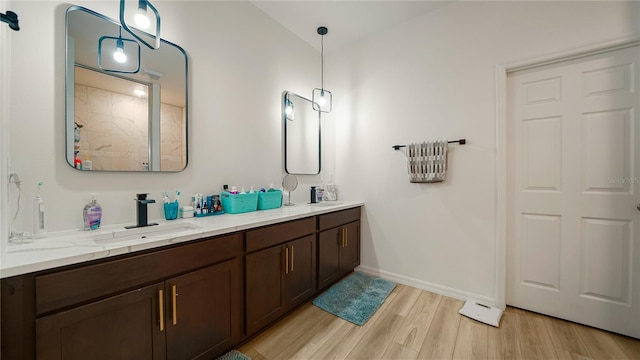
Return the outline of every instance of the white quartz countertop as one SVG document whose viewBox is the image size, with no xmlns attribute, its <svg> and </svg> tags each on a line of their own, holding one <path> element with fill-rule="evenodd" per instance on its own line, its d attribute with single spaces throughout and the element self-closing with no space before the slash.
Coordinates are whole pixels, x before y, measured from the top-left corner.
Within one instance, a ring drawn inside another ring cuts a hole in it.
<svg viewBox="0 0 640 360">
<path fill-rule="evenodd" d="M 46 238 L 34 239 L 32 243 L 18 244 L 9 244 L 0 261 L 0 277 L 3 278 L 120 255 L 208 237 L 220 235 L 322 214 L 362 206 L 364 202 L 348 201 L 329 201 L 316 204 L 298 204 L 294 206 L 283 206 L 277 209 L 259 211 L 240 214 L 227 214 L 167 221 L 163 219 L 149 220 L 160 225 L 134 229 L 124 229 L 125 224 L 105 226 L 101 230 L 91 231 L 75 230 L 51 233 Z"/>
</svg>

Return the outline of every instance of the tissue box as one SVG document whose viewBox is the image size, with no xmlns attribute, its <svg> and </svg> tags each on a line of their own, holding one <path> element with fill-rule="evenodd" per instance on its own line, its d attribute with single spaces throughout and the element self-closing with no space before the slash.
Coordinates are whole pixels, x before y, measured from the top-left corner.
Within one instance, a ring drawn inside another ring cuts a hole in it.
<svg viewBox="0 0 640 360">
<path fill-rule="evenodd" d="M 231 193 L 224 191 L 220 194 L 223 210 L 226 213 L 230 214 L 234 214 L 250 212 L 257 210 L 258 198 L 258 193 L 231 194 Z"/>
<path fill-rule="evenodd" d="M 258 200 L 257 209 L 260 210 L 265 210 L 278 208 L 282 206 L 282 192 L 279 190 L 272 190 L 274 191 L 260 192 L 258 196 Z"/>
</svg>

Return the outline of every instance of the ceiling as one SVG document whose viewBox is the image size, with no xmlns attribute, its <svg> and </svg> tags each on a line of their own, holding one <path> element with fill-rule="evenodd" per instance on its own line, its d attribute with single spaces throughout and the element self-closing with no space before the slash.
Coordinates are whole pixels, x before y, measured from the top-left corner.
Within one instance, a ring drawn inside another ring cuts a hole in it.
<svg viewBox="0 0 640 360">
<path fill-rule="evenodd" d="M 321 39 L 317 32 L 319 25 L 328 27 L 328 33 L 325 37 L 325 51 L 329 53 L 365 37 L 369 34 L 388 28 L 448 4 L 455 0 L 434 1 L 428 0 L 415 0 L 411 1 L 397 0 L 384 1 L 376 0 L 360 0 L 352 1 L 330 0 L 311 1 L 305 0 L 272 1 L 264 0 L 251 0 L 254 5 L 319 51 L 321 46 Z"/>
</svg>

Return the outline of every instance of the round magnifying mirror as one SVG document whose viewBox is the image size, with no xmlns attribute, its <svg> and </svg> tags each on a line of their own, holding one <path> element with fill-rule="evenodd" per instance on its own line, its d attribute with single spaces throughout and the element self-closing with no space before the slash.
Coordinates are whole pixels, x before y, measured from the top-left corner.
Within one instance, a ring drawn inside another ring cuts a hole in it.
<svg viewBox="0 0 640 360">
<path fill-rule="evenodd" d="M 287 191 L 288 195 L 288 199 L 287 203 L 283 204 L 286 206 L 291 206 L 296 205 L 290 201 L 291 192 L 295 190 L 296 189 L 298 185 L 298 181 L 296 176 L 294 175 L 288 174 L 286 175 L 285 175 L 282 181 L 282 186 L 285 191 Z"/>
</svg>

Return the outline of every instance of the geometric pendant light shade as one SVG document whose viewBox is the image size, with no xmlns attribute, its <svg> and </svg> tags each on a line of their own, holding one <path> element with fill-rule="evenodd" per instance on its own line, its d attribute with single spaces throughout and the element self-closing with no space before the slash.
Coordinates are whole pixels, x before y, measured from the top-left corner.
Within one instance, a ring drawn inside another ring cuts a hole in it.
<svg viewBox="0 0 640 360">
<path fill-rule="evenodd" d="M 138 73 L 140 69 L 140 46 L 137 41 L 130 39 L 122 38 L 122 26 L 119 29 L 120 32 L 118 37 L 110 36 L 103 36 L 99 38 L 98 45 L 98 64 L 99 68 L 105 71 L 116 73 Z"/>
<path fill-rule="evenodd" d="M 138 0 L 132 1 L 120 0 L 120 22 L 123 28 L 137 40 L 151 49 L 156 50 L 160 47 L 161 42 L 160 25 L 160 16 L 156 8 L 147 0 Z"/>
<path fill-rule="evenodd" d="M 317 32 L 321 37 L 321 88 L 314 88 L 312 95 L 312 106 L 314 110 L 322 112 L 327 113 L 331 112 L 332 108 L 332 93 L 328 90 L 324 88 L 324 36 L 328 33 L 328 29 L 325 27 L 318 27 Z"/>
</svg>

